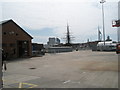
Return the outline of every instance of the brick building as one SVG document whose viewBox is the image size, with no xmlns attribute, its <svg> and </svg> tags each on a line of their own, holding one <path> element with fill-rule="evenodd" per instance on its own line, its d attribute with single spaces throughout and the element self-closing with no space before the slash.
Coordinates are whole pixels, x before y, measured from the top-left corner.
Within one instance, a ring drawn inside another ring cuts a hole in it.
<svg viewBox="0 0 120 90">
<path fill-rule="evenodd" d="M 31 57 L 32 55 L 32 48 L 31 41 L 33 38 L 18 25 L 12 20 L 8 20 L 0 22 L 0 27 L 2 27 L 2 29 L 0 29 L 1 30 L 0 32 L 2 32 L 2 48 L 5 52 L 7 54 L 7 58 L 10 59 L 22 57 Z"/>
</svg>

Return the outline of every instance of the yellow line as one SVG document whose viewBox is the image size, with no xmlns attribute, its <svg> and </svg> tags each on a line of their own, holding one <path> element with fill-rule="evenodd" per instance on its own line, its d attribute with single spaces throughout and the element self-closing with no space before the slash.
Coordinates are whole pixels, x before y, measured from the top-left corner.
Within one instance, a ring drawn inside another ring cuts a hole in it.
<svg viewBox="0 0 120 90">
<path fill-rule="evenodd" d="M 21 83 L 26 85 L 30 85 L 32 86 L 28 88 L 32 88 L 38 86 L 38 85 L 27 83 Z"/>
<path fill-rule="evenodd" d="M 14 83 L 18 83 L 19 84 L 18 88 L 23 88 L 23 85 L 29 85 L 31 86 L 27 88 L 33 88 L 39 86 L 37 85 L 28 83 L 16 82 L 12 80 L 5 80 L 4 78 L 4 82 L 10 81 L 10 82 Z"/>
<path fill-rule="evenodd" d="M 36 85 L 34 84 L 26 83 L 22 83 L 22 84 L 31 85 Z"/>
</svg>

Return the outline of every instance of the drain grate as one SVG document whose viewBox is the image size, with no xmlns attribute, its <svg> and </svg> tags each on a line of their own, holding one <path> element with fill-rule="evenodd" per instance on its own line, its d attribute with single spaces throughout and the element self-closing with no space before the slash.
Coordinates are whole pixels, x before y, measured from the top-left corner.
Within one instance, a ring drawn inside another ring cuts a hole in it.
<svg viewBox="0 0 120 90">
<path fill-rule="evenodd" d="M 33 67 L 31 68 L 28 69 L 37 69 Z"/>
</svg>

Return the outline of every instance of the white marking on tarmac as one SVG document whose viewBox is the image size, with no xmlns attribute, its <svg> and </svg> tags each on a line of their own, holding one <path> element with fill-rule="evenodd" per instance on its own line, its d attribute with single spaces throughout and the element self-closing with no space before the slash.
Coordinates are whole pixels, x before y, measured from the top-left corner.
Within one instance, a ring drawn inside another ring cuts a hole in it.
<svg viewBox="0 0 120 90">
<path fill-rule="evenodd" d="M 22 83 L 20 81 L 19 86 L 19 88 L 22 88 Z"/>
<path fill-rule="evenodd" d="M 87 72 L 82 72 L 85 74 Z"/>
<path fill-rule="evenodd" d="M 72 80 L 68 80 L 64 82 L 62 83 L 64 84 L 70 82 Z"/>
</svg>

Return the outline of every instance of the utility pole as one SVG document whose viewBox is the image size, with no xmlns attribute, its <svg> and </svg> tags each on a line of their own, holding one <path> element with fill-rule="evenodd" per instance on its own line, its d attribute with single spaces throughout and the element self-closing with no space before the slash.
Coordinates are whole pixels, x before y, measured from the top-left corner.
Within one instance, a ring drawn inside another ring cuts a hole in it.
<svg viewBox="0 0 120 90">
<path fill-rule="evenodd" d="M 102 5 L 102 13 L 103 25 L 103 36 L 104 46 L 105 44 L 105 32 L 104 19 L 104 5 L 103 5 L 105 2 L 105 0 L 101 0 L 100 2 Z"/>
</svg>

